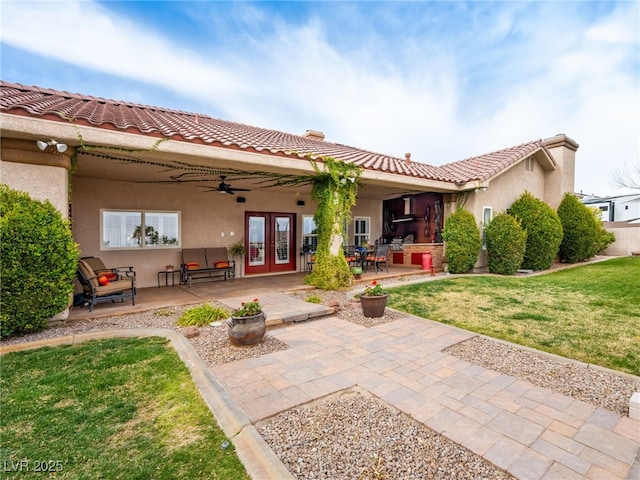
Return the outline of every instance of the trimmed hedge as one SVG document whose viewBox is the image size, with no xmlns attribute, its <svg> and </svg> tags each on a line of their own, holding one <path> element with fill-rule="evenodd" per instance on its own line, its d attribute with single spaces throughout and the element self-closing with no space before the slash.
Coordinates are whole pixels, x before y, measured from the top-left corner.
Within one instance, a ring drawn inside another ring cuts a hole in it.
<svg viewBox="0 0 640 480">
<path fill-rule="evenodd" d="M 32 199 L 25 193 L 11 189 L 6 185 L 0 185 L 0 231 L 2 250 L 0 257 L 0 280 L 2 288 L 2 295 L 0 301 L 0 338 L 20 334 L 44 328 L 48 319 L 63 311 L 69 306 L 70 296 L 73 291 L 73 280 L 76 273 L 78 254 L 77 246 L 73 240 L 69 224 L 49 201 L 43 202 Z"/>
<path fill-rule="evenodd" d="M 552 208 L 526 190 L 512 205 L 507 212 L 519 220 L 522 227 L 527 233 L 527 243 L 525 253 L 521 267 L 525 269 L 542 270 L 550 268 L 558 252 L 563 236 L 562 225 L 557 213 Z"/>
<path fill-rule="evenodd" d="M 477 262 L 482 243 L 479 229 L 476 223 L 475 217 L 468 211 L 460 208 L 450 215 L 446 222 L 443 232 L 443 238 L 446 243 L 446 255 L 448 263 L 448 268 L 451 273 L 465 273 L 472 269 L 476 262 Z"/>
<path fill-rule="evenodd" d="M 598 252 L 598 248 L 597 244 L 599 231 L 596 219 L 587 206 L 580 202 L 574 194 L 566 192 L 561 203 L 558 208 L 558 215 L 562 223 L 563 231 L 563 237 L 559 251 L 560 260 L 569 263 L 575 263 L 584 261 L 592 257 Z"/>
<path fill-rule="evenodd" d="M 492 219 L 485 229 L 485 239 L 488 257 L 488 267 L 490 272 L 505 275 L 514 275 L 522 263 L 526 247 L 527 233 L 522 228 L 519 222 L 512 216 L 506 213 L 501 213 Z"/>
</svg>

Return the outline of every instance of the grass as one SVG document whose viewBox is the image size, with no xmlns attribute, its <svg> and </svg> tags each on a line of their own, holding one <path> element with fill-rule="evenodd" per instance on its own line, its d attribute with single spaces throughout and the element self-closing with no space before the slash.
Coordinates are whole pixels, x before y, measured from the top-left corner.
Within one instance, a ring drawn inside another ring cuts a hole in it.
<svg viewBox="0 0 640 480">
<path fill-rule="evenodd" d="M 76 346 L 67 346 L 12 353 L 2 356 L 2 375 L 0 379 L 0 459 L 4 474 L 12 478 L 105 479 L 249 479 L 232 446 L 222 450 L 221 445 L 226 439 L 193 383 L 188 370 L 164 338 L 120 339 L 87 342 Z M 34 471 L 44 466 L 52 475 Z"/>
<path fill-rule="evenodd" d="M 177 325 L 185 327 L 190 326 L 205 326 L 210 324 L 211 322 L 218 321 L 229 318 L 230 312 L 224 308 L 206 303 L 187 309 L 177 320 Z"/>
<path fill-rule="evenodd" d="M 640 257 L 624 257 L 558 271 L 543 275 L 527 277 L 472 276 L 439 280 L 390 289 L 389 307 L 482 334 L 582 361 L 634 374 L 640 376 Z"/>
</svg>

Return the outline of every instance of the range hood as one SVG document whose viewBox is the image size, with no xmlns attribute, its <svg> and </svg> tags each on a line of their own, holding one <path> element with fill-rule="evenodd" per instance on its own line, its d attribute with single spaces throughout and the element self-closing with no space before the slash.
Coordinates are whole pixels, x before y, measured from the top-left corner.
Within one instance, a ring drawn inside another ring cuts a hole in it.
<svg viewBox="0 0 640 480">
<path fill-rule="evenodd" d="M 399 223 L 412 222 L 417 220 L 415 216 L 411 214 L 411 197 L 407 196 L 403 196 L 404 204 L 404 214 L 401 216 L 392 220 L 392 223 Z"/>
<path fill-rule="evenodd" d="M 417 220 L 417 218 L 410 214 L 408 215 L 404 215 L 396 219 L 392 219 L 392 223 L 401 223 L 412 222 Z"/>
</svg>

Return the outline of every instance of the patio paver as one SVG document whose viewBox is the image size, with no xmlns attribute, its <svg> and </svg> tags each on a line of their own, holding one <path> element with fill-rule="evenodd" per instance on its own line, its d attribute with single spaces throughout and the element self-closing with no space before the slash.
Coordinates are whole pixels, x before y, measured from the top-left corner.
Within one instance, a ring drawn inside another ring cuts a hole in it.
<svg viewBox="0 0 640 480">
<path fill-rule="evenodd" d="M 473 333 L 410 316 L 374 327 L 367 328 L 330 316 L 289 327 L 270 330 L 270 334 L 292 347 L 283 355 L 279 352 L 269 355 L 268 369 L 245 360 L 213 368 L 213 372 L 240 408 L 246 412 L 252 422 L 260 421 L 292 407 L 350 387 L 359 386 L 432 429 L 445 435 L 519 478 L 529 480 L 580 478 L 626 479 L 630 472 L 640 445 L 640 422 L 531 384 L 527 381 L 486 369 L 441 352 L 443 348 L 472 337 Z M 250 394 L 252 389 L 266 391 L 265 382 L 270 383 L 281 396 L 256 397 Z M 245 369 L 251 372 L 242 374 L 252 380 L 237 391 L 240 373 Z"/>
</svg>

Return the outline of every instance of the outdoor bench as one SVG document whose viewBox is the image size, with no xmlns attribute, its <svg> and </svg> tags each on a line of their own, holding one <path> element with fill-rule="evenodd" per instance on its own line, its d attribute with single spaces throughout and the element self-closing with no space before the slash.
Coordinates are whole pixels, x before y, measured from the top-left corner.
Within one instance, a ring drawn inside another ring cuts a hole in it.
<svg viewBox="0 0 640 480">
<path fill-rule="evenodd" d="M 182 250 L 182 262 L 181 266 L 183 282 L 191 287 L 193 279 L 221 279 L 225 280 L 235 278 L 235 261 L 228 259 L 227 247 L 209 247 L 207 248 L 190 248 Z"/>
</svg>

